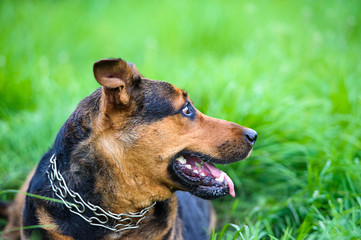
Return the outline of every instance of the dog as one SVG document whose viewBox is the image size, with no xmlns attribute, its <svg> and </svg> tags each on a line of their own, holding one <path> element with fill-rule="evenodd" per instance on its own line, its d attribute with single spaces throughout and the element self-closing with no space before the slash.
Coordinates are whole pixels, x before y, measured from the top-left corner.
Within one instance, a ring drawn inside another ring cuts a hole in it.
<svg viewBox="0 0 361 240">
<path fill-rule="evenodd" d="M 102 86 L 81 101 L 75 110 L 60 129 L 52 147 L 41 159 L 37 167 L 29 176 L 22 188 L 28 195 L 18 193 L 13 204 L 4 206 L 1 212 L 10 217 L 2 237 L 12 239 L 31 239 L 84 240 L 101 239 L 209 239 L 209 234 L 215 226 L 215 214 L 209 200 L 224 196 L 228 194 L 235 196 L 233 183 L 226 173 L 216 168 L 213 164 L 226 164 L 236 162 L 249 156 L 258 134 L 253 130 L 228 121 L 212 118 L 203 114 L 195 108 L 186 91 L 180 89 L 167 82 L 152 80 L 143 77 L 134 65 L 119 58 L 98 60 L 93 67 L 95 79 Z M 21 231 L 9 231 L 21 225 Z"/>
</svg>

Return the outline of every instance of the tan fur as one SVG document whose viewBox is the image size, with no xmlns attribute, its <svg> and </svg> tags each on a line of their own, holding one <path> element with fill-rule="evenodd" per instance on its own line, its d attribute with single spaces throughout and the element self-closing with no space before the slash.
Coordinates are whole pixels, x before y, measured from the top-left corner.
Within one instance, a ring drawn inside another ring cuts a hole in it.
<svg viewBox="0 0 361 240">
<path fill-rule="evenodd" d="M 165 225 L 162 229 L 156 230 L 152 224 L 148 224 L 147 225 L 146 220 L 143 225 L 143 229 L 140 229 L 143 234 L 134 234 L 130 232 L 126 239 L 142 240 L 147 239 L 162 240 L 164 236 L 169 230 L 172 226 L 174 231 L 176 221 L 175 220 L 177 212 L 177 200 L 175 196 L 173 196 L 170 200 L 171 207 L 170 218 L 166 227 Z M 182 237 L 178 236 L 175 235 L 175 231 L 170 235 L 172 236 L 168 239 L 177 239 L 182 240 Z M 151 211 L 149 215 L 153 215 Z"/>
<path fill-rule="evenodd" d="M 25 200 L 25 194 L 28 188 L 30 181 L 31 180 L 33 175 L 34 175 L 35 169 L 33 169 L 28 176 L 25 181 L 21 188 L 20 187 L 19 192 L 16 196 L 12 205 L 8 210 L 10 214 L 9 215 L 8 223 L 4 229 L 3 232 L 5 233 L 1 236 L 5 239 L 12 240 L 16 240 L 20 239 L 20 229 L 22 225 L 22 220 L 21 222 L 23 208 Z"/>
<path fill-rule="evenodd" d="M 46 227 L 47 233 L 51 239 L 64 240 L 74 240 L 73 238 L 59 234 L 59 231 L 54 219 L 48 214 L 44 207 L 39 207 L 36 211 L 39 222 L 40 225 L 47 226 L 49 227 Z M 25 239 L 27 238 L 22 238 Z"/>
</svg>

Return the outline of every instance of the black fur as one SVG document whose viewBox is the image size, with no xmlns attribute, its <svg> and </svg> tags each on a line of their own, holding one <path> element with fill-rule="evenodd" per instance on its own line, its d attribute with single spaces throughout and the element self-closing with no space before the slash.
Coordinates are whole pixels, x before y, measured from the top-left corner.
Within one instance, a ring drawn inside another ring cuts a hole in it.
<svg viewBox="0 0 361 240">
<path fill-rule="evenodd" d="M 98 206 L 100 202 L 101 193 L 94 192 L 95 186 L 94 172 L 99 170 L 97 164 L 87 159 L 87 154 L 93 154 L 93 159 L 97 158 L 96 153 L 86 147 L 81 149 L 77 148 L 80 143 L 88 138 L 91 132 L 91 120 L 99 114 L 99 106 L 101 95 L 101 87 L 82 101 L 64 124 L 57 135 L 53 146 L 41 159 L 29 187 L 28 192 L 51 198 L 58 199 L 52 190 L 46 172 L 49 168 L 50 163 L 49 160 L 54 153 L 57 158 L 57 165 L 67 183 L 69 188 L 79 193 L 85 199 Z M 39 225 L 38 219 L 36 219 L 36 209 L 43 207 L 56 221 L 60 234 L 67 235 L 79 240 L 86 240 L 99 239 L 111 232 L 101 227 L 92 226 L 76 214 L 70 213 L 64 204 L 35 198 L 27 196 L 23 214 L 23 226 L 28 226 Z M 164 118 L 171 115 L 179 113 L 179 110 L 175 109 L 170 100 L 175 94 L 174 88 L 168 83 L 143 79 L 139 86 L 139 91 L 143 91 L 145 95 L 137 97 L 137 101 L 144 100 L 144 104 L 137 104 L 143 108 L 138 109 L 137 117 L 141 120 L 147 122 L 153 122 Z M 208 239 L 207 231 L 209 216 L 209 206 L 207 202 L 189 194 L 184 192 L 178 192 L 179 216 L 181 219 L 184 239 Z M 153 224 L 161 226 L 166 225 L 169 218 L 170 209 L 168 201 L 156 203 L 154 215 L 156 220 Z M 36 231 L 45 239 L 48 238 L 45 231 L 41 229 Z M 31 236 L 35 230 L 31 229 L 24 230 L 26 236 Z M 86 211 L 84 215 L 89 217 L 91 213 Z M 76 159 L 75 163 L 69 159 Z"/>
<path fill-rule="evenodd" d="M 94 188 L 93 166 L 82 165 L 82 169 L 78 172 L 70 172 L 70 155 L 73 154 L 78 144 L 87 138 L 91 132 L 90 119 L 99 113 L 99 104 L 101 93 L 100 87 L 92 94 L 81 101 L 76 109 L 62 127 L 57 135 L 52 149 L 41 158 L 29 188 L 27 192 L 43 196 L 58 199 L 52 190 L 46 172 L 49 168 L 51 155 L 55 154 L 57 158 L 57 166 L 67 183 L 69 188 L 77 192 L 84 197 L 89 197 L 88 200 L 94 204 L 99 204 L 100 195 L 94 192 Z M 39 224 L 34 212 L 39 206 L 43 206 L 56 221 L 56 223 L 60 228 L 61 232 L 65 235 L 73 236 L 76 239 L 98 239 L 106 234 L 105 229 L 92 226 L 75 214 L 71 214 L 64 204 L 34 198 L 27 196 L 23 214 L 24 226 L 30 226 Z M 79 161 L 84 160 L 88 150 L 84 148 L 83 157 L 79 156 Z M 30 229 L 24 231 L 27 236 L 31 236 L 32 230 Z M 39 232 L 46 239 L 44 230 Z M 82 155 L 82 151 L 74 154 Z M 81 179 L 81 183 L 79 183 L 78 179 Z M 86 211 L 85 215 L 89 215 Z M 82 176 L 76 176 L 77 174 Z"/>
<path fill-rule="evenodd" d="M 174 108 L 172 104 L 172 99 L 176 94 L 174 89 L 172 85 L 166 82 L 148 80 L 143 78 L 144 93 L 144 97 L 145 101 L 143 114 L 142 115 L 142 120 L 152 122 L 160 120 L 168 116 L 173 115 L 177 113 L 177 109 Z"/>
</svg>

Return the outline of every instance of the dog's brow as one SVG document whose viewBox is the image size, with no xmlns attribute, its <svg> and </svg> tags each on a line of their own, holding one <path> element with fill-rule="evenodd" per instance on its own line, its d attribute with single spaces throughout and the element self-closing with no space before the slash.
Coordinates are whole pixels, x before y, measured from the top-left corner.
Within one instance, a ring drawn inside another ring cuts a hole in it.
<svg viewBox="0 0 361 240">
<path fill-rule="evenodd" d="M 182 93 L 185 99 L 188 97 L 188 93 L 186 91 L 182 90 Z"/>
</svg>

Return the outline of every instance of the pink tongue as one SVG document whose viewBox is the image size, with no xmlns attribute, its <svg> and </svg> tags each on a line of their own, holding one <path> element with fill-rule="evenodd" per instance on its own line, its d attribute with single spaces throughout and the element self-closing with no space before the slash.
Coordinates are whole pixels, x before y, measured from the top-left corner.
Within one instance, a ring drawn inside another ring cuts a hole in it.
<svg viewBox="0 0 361 240">
<path fill-rule="evenodd" d="M 212 176 L 216 178 L 220 177 L 220 176 L 222 172 L 222 171 L 217 168 L 213 165 L 206 162 L 203 165 L 207 167 L 207 169 L 211 172 Z"/>
<path fill-rule="evenodd" d="M 213 177 L 214 176 L 216 178 L 220 177 L 222 171 L 217 168 L 213 165 L 206 162 L 203 165 L 209 170 Z M 234 185 L 233 182 L 229 176 L 225 173 L 224 172 L 224 176 L 229 188 L 229 194 L 233 197 L 235 197 Z"/>
<path fill-rule="evenodd" d="M 229 187 L 229 192 L 232 197 L 235 197 L 234 185 L 233 182 L 229 176 L 225 173 L 225 179 Z"/>
</svg>

